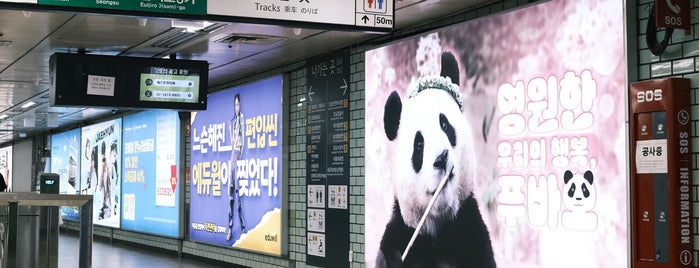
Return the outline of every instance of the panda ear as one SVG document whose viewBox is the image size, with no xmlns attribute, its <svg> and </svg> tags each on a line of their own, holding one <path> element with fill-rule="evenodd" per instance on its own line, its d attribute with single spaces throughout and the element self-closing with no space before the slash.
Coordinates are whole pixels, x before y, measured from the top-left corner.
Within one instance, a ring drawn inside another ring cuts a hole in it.
<svg viewBox="0 0 699 268">
<path fill-rule="evenodd" d="M 396 91 L 393 91 L 388 98 L 385 105 L 384 116 L 383 120 L 384 122 L 384 129 L 387 136 L 389 140 L 393 141 L 397 137 L 397 133 L 399 126 L 400 122 L 400 118 L 402 110 L 402 103 L 400 97 Z"/>
<path fill-rule="evenodd" d="M 587 180 L 589 184 L 593 184 L 593 173 L 589 170 L 584 173 L 584 179 L 586 179 Z"/>
<path fill-rule="evenodd" d="M 459 71 L 458 64 L 454 56 L 451 52 L 444 52 L 442 55 L 442 67 L 440 76 L 445 77 L 449 77 L 455 85 L 459 85 Z"/>
<path fill-rule="evenodd" d="M 566 170 L 564 174 L 564 183 L 566 184 L 572 179 L 573 175 L 571 171 L 570 170 Z"/>
</svg>

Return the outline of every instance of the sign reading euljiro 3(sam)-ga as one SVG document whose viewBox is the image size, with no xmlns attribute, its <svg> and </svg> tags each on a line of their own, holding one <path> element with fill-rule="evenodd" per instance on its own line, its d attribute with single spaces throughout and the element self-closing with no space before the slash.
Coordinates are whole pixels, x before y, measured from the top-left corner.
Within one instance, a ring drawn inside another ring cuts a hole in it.
<svg viewBox="0 0 699 268">
<path fill-rule="evenodd" d="M 272 19 L 332 24 L 351 25 L 363 27 L 382 28 L 393 29 L 394 0 L 357 0 L 353 1 L 343 0 L 238 0 L 234 2 L 229 0 L 208 0 L 208 15 L 215 15 Z"/>
</svg>

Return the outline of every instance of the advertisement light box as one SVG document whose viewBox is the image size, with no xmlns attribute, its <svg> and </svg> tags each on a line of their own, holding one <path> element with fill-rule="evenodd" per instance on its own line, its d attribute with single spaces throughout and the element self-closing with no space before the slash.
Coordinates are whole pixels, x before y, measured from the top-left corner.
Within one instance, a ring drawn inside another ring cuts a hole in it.
<svg viewBox="0 0 699 268">
<path fill-rule="evenodd" d="M 121 172 L 122 150 L 121 136 L 122 119 L 119 118 L 82 127 L 81 132 L 81 153 L 80 170 L 81 174 L 80 193 L 93 195 L 93 224 L 110 227 L 119 228 L 122 199 L 121 194 L 121 186 L 124 179 Z"/>
<path fill-rule="evenodd" d="M 79 171 L 81 158 L 80 155 L 80 136 L 81 132 L 79 128 L 74 129 L 51 135 L 51 147 L 50 172 L 59 174 L 60 179 L 59 190 L 59 194 L 80 194 L 80 172 Z M 76 207 L 60 206 L 61 217 L 65 220 L 79 221 L 79 207 L 75 206 Z"/>
<path fill-rule="evenodd" d="M 162 59 L 97 55 L 54 53 L 50 59 L 50 75 L 51 79 L 50 94 L 51 106 L 80 107 L 132 108 L 149 108 L 179 110 L 205 110 L 207 105 L 208 65 L 206 61 Z"/>
<path fill-rule="evenodd" d="M 180 133 L 178 112 L 163 110 L 150 110 L 123 117 L 123 159 L 121 168 L 125 178 L 122 183 L 123 208 L 122 217 L 122 228 L 172 237 L 178 237 L 180 233 L 180 188 L 181 182 L 179 178 L 180 164 Z"/>
<path fill-rule="evenodd" d="M 365 259 L 367 267 L 391 267 L 400 262 L 407 267 L 438 267 L 442 265 L 461 267 L 619 268 L 629 266 L 627 151 L 625 90 L 627 69 L 625 59 L 624 2 L 614 0 L 588 1 L 560 0 L 550 1 L 505 13 L 464 22 L 368 51 L 365 55 L 366 112 L 365 125 L 365 172 Z M 429 212 L 421 225 L 424 210 Z M 417 228 L 415 240 L 409 243 Z"/>
<path fill-rule="evenodd" d="M 282 104 L 283 76 L 277 76 L 253 83 L 212 94 L 209 106 L 206 111 L 191 113 L 191 149 L 190 214 L 189 233 L 192 240 L 229 247 L 280 255 L 282 243 L 281 225 L 282 213 L 282 145 L 283 130 L 282 125 Z"/>
</svg>

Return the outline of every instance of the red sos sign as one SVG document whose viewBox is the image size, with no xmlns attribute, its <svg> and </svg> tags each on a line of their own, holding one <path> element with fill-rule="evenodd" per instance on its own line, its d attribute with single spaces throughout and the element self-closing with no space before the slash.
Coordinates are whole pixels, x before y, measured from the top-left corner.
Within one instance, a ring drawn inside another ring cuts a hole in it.
<svg viewBox="0 0 699 268">
<path fill-rule="evenodd" d="M 655 0 L 656 25 L 659 27 L 673 28 L 678 29 L 690 30 L 691 25 L 690 18 L 690 13 L 691 9 L 689 0 Z"/>
</svg>

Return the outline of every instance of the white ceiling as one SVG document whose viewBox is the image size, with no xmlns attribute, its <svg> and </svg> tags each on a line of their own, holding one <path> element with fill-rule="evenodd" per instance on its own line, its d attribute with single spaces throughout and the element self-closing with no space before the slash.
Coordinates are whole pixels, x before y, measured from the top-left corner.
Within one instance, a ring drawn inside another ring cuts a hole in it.
<svg viewBox="0 0 699 268">
<path fill-rule="evenodd" d="M 30 137 L 35 133 L 49 131 L 47 117 L 58 117 L 59 128 L 69 127 L 79 123 L 111 115 L 111 109 L 49 107 L 48 101 L 49 73 L 49 57 L 55 52 L 64 52 L 111 55 L 150 57 L 162 57 L 175 54 L 178 59 L 205 60 L 210 65 L 208 85 L 212 88 L 249 74 L 315 56 L 377 37 L 379 35 L 357 32 L 302 29 L 273 25 L 234 23 L 218 23 L 213 26 L 219 30 L 211 32 L 182 33 L 183 28 L 172 27 L 172 19 L 166 18 L 122 16 L 23 9 L 33 7 L 29 5 L 3 3 L 0 1 L 0 115 L 8 115 L 0 121 L 0 145 L 19 138 L 19 134 L 24 133 Z M 396 0 L 394 31 L 404 29 L 466 10 L 493 0 Z M 260 36 L 280 39 L 270 44 L 222 43 L 216 41 L 232 34 L 246 36 Z M 183 43 L 166 46 L 159 43 L 174 37 L 185 38 Z M 39 104 L 26 109 L 20 107 L 30 100 Z M 33 115 L 36 119 L 33 127 L 26 123 Z"/>
</svg>

